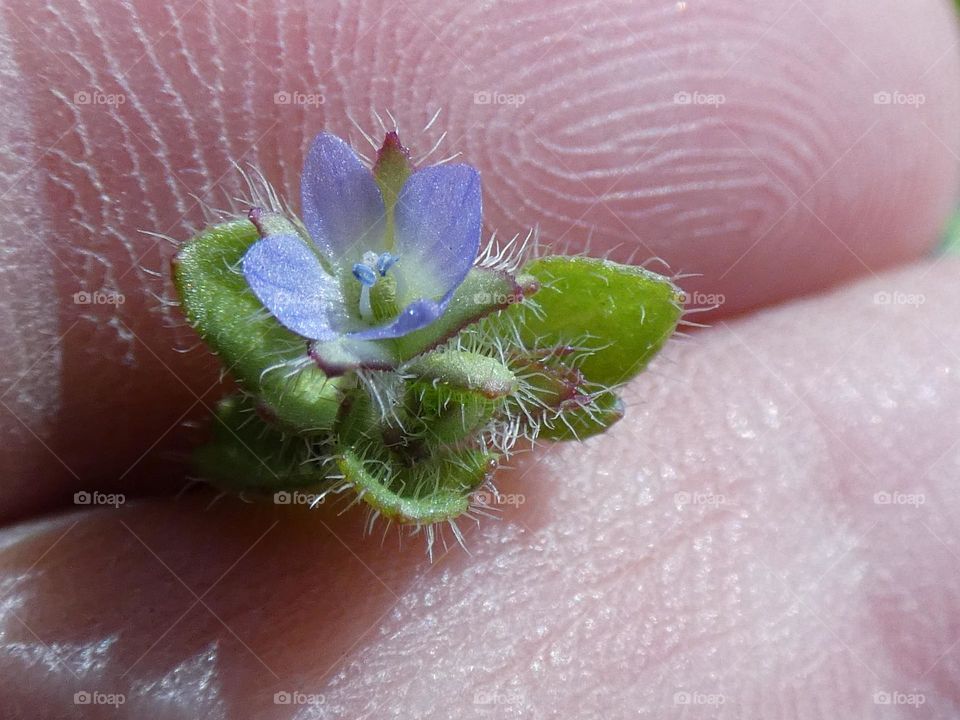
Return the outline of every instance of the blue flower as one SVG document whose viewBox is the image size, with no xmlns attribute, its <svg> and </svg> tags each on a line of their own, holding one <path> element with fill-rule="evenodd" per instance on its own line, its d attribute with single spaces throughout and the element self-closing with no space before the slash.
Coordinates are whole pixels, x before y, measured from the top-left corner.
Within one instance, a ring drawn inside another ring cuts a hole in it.
<svg viewBox="0 0 960 720">
<path fill-rule="evenodd" d="M 400 338 L 427 326 L 442 316 L 454 293 L 469 273 L 479 250 L 482 217 L 479 173 L 469 165 L 436 165 L 417 170 L 406 179 L 393 201 L 386 202 L 376 179 L 346 142 L 329 133 L 316 136 L 306 158 L 301 179 L 302 218 L 309 240 L 288 223 L 266 227 L 264 236 L 248 249 L 242 261 L 243 274 L 256 296 L 284 327 L 312 341 L 310 352 L 328 374 L 339 374 L 352 367 L 391 367 L 390 353 L 383 348 L 383 341 Z M 385 143 L 384 149 L 403 150 L 394 136 Z"/>
</svg>

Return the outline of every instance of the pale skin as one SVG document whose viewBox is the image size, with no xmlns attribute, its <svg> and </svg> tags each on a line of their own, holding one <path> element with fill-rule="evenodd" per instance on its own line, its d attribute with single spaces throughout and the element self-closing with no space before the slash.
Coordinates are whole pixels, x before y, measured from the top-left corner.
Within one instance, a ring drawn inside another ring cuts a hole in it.
<svg viewBox="0 0 960 720">
<path fill-rule="evenodd" d="M 422 3 L 158 3 L 136 0 L 124 5 L 4 3 L 0 11 L 0 70 L 8 99 L 0 124 L 5 229 L 0 285 L 2 514 L 9 524 L 0 533 L 0 714 L 4 717 L 358 717 L 953 718 L 960 712 L 960 491 L 960 339 L 957 261 L 929 256 L 957 197 L 960 72 L 952 7 L 941 1 L 774 2 Z M 363 512 L 253 505 L 196 491 L 172 498 L 185 484 L 181 453 L 195 438 L 180 422 L 204 418 L 217 395 L 216 364 L 202 351 L 175 353 L 195 341 L 152 309 L 164 284 L 139 268 L 160 269 L 172 250 L 137 228 L 185 239 L 203 223 L 189 192 L 215 205 L 240 188 L 229 161 L 255 164 L 292 200 L 304 146 L 320 128 L 361 139 L 345 115 L 374 131 L 370 108 L 391 110 L 416 151 L 449 133 L 435 160 L 458 150 L 483 173 L 486 226 L 509 235 L 539 223 L 544 241 L 613 252 L 616 259 L 664 257 L 673 270 L 700 273 L 683 287 L 724 300 L 692 340 L 670 344 L 653 369 L 628 387 L 629 414 L 615 430 L 582 446 L 541 446 L 501 476 L 500 489 L 516 499 L 495 519 L 461 523 L 469 551 L 439 548 L 430 564 L 421 541 L 363 536 Z M 123 507 L 73 508 L 78 489 L 126 493 Z M 123 304 L 75 305 L 74 292 L 102 290 L 124 294 Z M 124 694 L 123 706 L 74 704 L 77 691 Z M 445 112 L 422 138 L 418 132 L 439 105 Z M 302 693 L 296 704 L 276 704 L 276 692 Z"/>
</svg>

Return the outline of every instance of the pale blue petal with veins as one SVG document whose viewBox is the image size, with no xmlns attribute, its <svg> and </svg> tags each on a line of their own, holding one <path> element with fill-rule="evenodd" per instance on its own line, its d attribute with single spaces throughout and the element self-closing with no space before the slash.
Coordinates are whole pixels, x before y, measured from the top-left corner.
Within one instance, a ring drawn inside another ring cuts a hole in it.
<svg viewBox="0 0 960 720">
<path fill-rule="evenodd" d="M 350 321 L 345 305 L 339 281 L 324 269 L 314 249 L 310 248 L 301 238 L 293 235 L 271 235 L 255 243 L 247 252 L 243 259 L 243 270 L 247 281 L 253 291 L 270 310 L 280 323 L 297 334 L 314 339 L 328 340 L 338 336 Z"/>
<path fill-rule="evenodd" d="M 385 243 L 386 209 L 381 193 L 370 171 L 347 143 L 338 137 L 328 133 L 321 133 L 312 142 L 306 157 L 301 177 L 301 210 L 304 223 L 313 241 L 328 260 L 352 265 L 359 260 L 365 251 L 379 252 L 386 250 Z"/>
<path fill-rule="evenodd" d="M 403 302 L 418 297 L 446 298 L 462 283 L 473 263 L 479 249 L 481 230 L 481 191 L 479 174 L 471 165 L 429 166 L 412 174 L 399 193 L 395 214 L 395 249 L 400 260 L 394 269 Z"/>
</svg>

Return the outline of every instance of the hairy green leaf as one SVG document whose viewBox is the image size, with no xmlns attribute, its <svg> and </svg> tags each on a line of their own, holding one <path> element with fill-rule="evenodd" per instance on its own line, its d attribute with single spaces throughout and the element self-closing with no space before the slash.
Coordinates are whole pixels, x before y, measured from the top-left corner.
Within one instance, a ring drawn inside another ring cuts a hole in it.
<svg viewBox="0 0 960 720">
<path fill-rule="evenodd" d="M 202 477 L 220 488 L 234 492 L 251 491 L 267 492 L 317 487 L 328 480 L 320 463 L 311 459 L 310 447 L 304 438 L 286 435 L 261 419 L 253 403 L 249 399 L 234 395 L 223 400 L 217 406 L 212 427 L 213 439 L 195 451 L 195 464 Z"/>
<path fill-rule="evenodd" d="M 491 327 L 503 337 L 510 338 L 515 331 L 527 348 L 548 350 L 572 347 L 574 354 L 582 354 L 576 365 L 588 381 L 605 386 L 613 386 L 625 382 L 644 369 L 674 331 L 682 313 L 683 292 L 667 279 L 645 269 L 587 257 L 548 256 L 534 260 L 522 270 L 539 280 L 540 289 L 535 298 L 536 309 L 525 303 L 515 304 L 490 321 Z"/>
<path fill-rule="evenodd" d="M 411 466 L 403 466 L 380 455 L 365 457 L 352 448 L 344 448 L 339 463 L 340 472 L 364 500 L 386 518 L 401 524 L 428 524 L 454 519 L 469 510 L 471 493 L 483 484 L 495 466 L 499 456 L 488 451 L 475 449 L 464 449 L 438 454 Z"/>
<path fill-rule="evenodd" d="M 275 419 L 289 429 L 304 433 L 325 432 L 333 426 L 338 406 L 338 380 L 327 377 L 308 360 L 306 341 L 283 327 L 267 313 L 249 288 L 238 268 L 243 253 L 259 237 L 253 223 L 243 220 L 209 227 L 182 248 L 173 262 L 174 280 L 188 319 L 212 350 L 220 356 L 226 368 L 246 389 L 259 395 L 268 406 Z"/>
</svg>

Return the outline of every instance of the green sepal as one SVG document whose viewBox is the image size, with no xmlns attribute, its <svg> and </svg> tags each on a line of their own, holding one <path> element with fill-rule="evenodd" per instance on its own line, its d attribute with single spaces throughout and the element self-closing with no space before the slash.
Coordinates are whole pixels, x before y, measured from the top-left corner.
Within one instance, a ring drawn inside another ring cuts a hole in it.
<svg viewBox="0 0 960 720">
<path fill-rule="evenodd" d="M 381 433 L 384 427 L 382 415 L 368 392 L 363 387 L 356 387 L 343 394 L 334 433 L 338 442 L 347 445 L 373 441 L 378 442 L 382 440 Z"/>
<path fill-rule="evenodd" d="M 505 405 L 503 398 L 490 398 L 479 392 L 414 381 L 409 381 L 407 399 L 408 432 L 428 451 L 447 445 L 455 444 L 474 434 L 490 421 Z"/>
<path fill-rule="evenodd" d="M 556 416 L 541 425 L 537 435 L 538 439 L 558 441 L 581 440 L 602 433 L 624 417 L 625 409 L 622 399 L 615 392 L 607 391 L 593 397 L 587 403 L 582 401 L 563 404 Z"/>
<path fill-rule="evenodd" d="M 216 408 L 212 425 L 212 440 L 194 451 L 194 463 L 201 477 L 218 487 L 233 492 L 269 492 L 317 487 L 329 481 L 320 463 L 311 457 L 311 446 L 305 438 L 285 434 L 262 419 L 252 401 L 246 397 L 235 395 L 221 400 Z"/>
<path fill-rule="evenodd" d="M 247 217 L 256 228 L 261 239 L 272 235 L 289 235 L 300 236 L 306 240 L 310 239 L 305 229 L 294 222 L 284 214 L 259 207 L 254 207 L 248 213 Z"/>
<path fill-rule="evenodd" d="M 570 346 L 586 350 L 577 365 L 588 381 L 604 386 L 614 386 L 625 382 L 644 369 L 674 331 L 683 311 L 683 292 L 668 279 L 643 268 L 618 264 L 610 261 L 585 257 L 548 256 L 531 261 L 522 271 L 537 278 L 541 287 L 535 298 L 536 309 L 525 303 L 516 304 L 489 320 L 489 328 L 506 339 L 517 336 L 528 349 L 560 349 Z"/>
<path fill-rule="evenodd" d="M 455 519 L 469 510 L 471 494 L 485 482 L 496 467 L 499 456 L 489 451 L 467 448 L 438 454 L 410 466 L 404 466 L 381 451 L 362 453 L 353 448 L 342 448 L 338 462 L 340 473 L 364 501 L 387 519 L 403 524 L 428 524 Z"/>
<path fill-rule="evenodd" d="M 325 432 L 333 426 L 338 408 L 339 380 L 326 377 L 317 367 L 304 361 L 307 357 L 306 341 L 283 327 L 265 311 L 261 303 L 253 294 L 238 268 L 243 254 L 258 237 L 257 228 L 248 220 L 239 220 L 207 228 L 182 248 L 173 261 L 173 278 L 188 320 L 212 350 L 221 357 L 226 369 L 249 391 L 260 396 L 274 419 L 289 429 L 302 433 Z M 297 371 L 291 373 L 290 364 L 299 362 Z"/>
<path fill-rule="evenodd" d="M 491 399 L 505 396 L 516 391 L 518 383 L 516 376 L 509 368 L 497 359 L 473 352 L 458 350 L 446 349 L 429 353 L 416 358 L 402 368 L 404 375 L 412 375 L 419 382 L 425 382 L 435 386 L 442 385 L 453 389 L 474 392 Z"/>
<path fill-rule="evenodd" d="M 386 134 L 382 145 L 377 154 L 377 158 L 373 167 L 373 174 L 382 195 L 386 211 L 386 229 L 387 247 L 392 249 L 394 234 L 394 211 L 400 191 L 413 170 L 408 149 L 401 144 L 397 133 L 393 131 Z"/>
<path fill-rule="evenodd" d="M 519 382 L 511 370 L 497 359 L 469 351 L 443 349 L 421 356 L 403 367 L 404 376 L 412 376 L 407 382 L 407 408 L 412 432 L 431 446 L 456 443 L 474 433 L 489 422 L 505 404 L 504 398 L 516 392 Z"/>
</svg>

